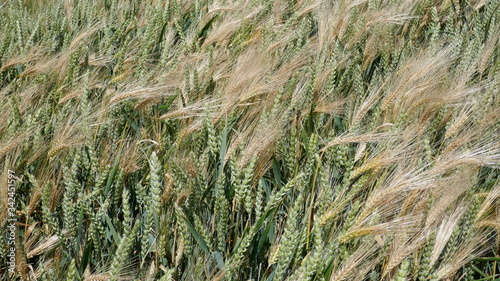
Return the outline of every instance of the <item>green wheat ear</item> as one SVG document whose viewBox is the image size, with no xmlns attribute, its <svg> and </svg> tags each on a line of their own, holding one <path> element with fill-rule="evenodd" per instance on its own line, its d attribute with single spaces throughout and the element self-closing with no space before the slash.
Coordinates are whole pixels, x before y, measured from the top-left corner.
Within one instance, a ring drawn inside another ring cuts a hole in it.
<svg viewBox="0 0 500 281">
<path fill-rule="evenodd" d="M 275 271 L 275 276 L 274 280 L 281 280 L 284 273 L 287 268 L 292 264 L 294 252 L 297 249 L 300 235 L 300 228 L 297 227 L 297 221 L 301 214 L 303 206 L 304 198 L 300 193 L 295 201 L 289 215 L 279 246 L 279 250 L 277 258 L 278 262 Z"/>
<path fill-rule="evenodd" d="M 173 280 L 173 275 L 175 271 L 175 268 L 172 268 L 168 270 L 167 271 L 161 278 L 160 281 L 173 281 L 174 279 Z"/>
<path fill-rule="evenodd" d="M 121 239 L 110 266 L 110 280 L 118 280 L 119 274 L 126 264 L 129 253 L 134 240 L 139 229 L 141 224 L 137 222 L 135 222 L 133 227 L 128 233 L 124 233 Z"/>
<path fill-rule="evenodd" d="M 409 273 L 410 263 L 407 258 L 406 260 L 405 258 L 401 264 L 396 273 L 396 275 L 394 279 L 394 281 L 406 281 Z"/>
<path fill-rule="evenodd" d="M 226 238 L 229 220 L 229 203 L 226 198 L 225 191 L 226 176 L 222 173 L 216 183 L 215 190 L 215 210 L 216 220 L 217 242 L 216 247 L 220 253 L 225 253 L 226 249 Z"/>
<path fill-rule="evenodd" d="M 6 241 L 4 239 L 6 238 L 3 236 L 1 237 L 0 238 L 0 260 L 3 262 L 6 258 L 8 254 L 8 250 Z"/>
<path fill-rule="evenodd" d="M 430 279 L 434 275 L 433 270 L 430 266 L 430 260 L 434 246 L 435 242 L 435 234 L 433 233 L 430 237 L 421 253 L 418 277 L 421 281 Z"/>
<path fill-rule="evenodd" d="M 150 206 L 150 212 L 154 218 L 155 228 L 159 230 L 159 219 L 161 203 L 161 194 L 162 188 L 160 179 L 162 174 L 161 169 L 161 165 L 157 156 L 154 151 L 151 156 L 150 165 L 150 193 L 151 199 Z"/>
<path fill-rule="evenodd" d="M 67 281 L 71 281 L 80 280 L 76 267 L 75 260 L 73 259 L 71 259 L 70 265 L 69 265 L 67 277 L 66 279 Z"/>
<path fill-rule="evenodd" d="M 62 204 L 63 216 L 63 223 L 64 227 L 68 230 L 70 234 L 73 234 L 74 228 L 74 215 L 75 207 L 74 198 L 77 192 L 80 187 L 80 185 L 77 179 L 77 174 L 80 167 L 81 155 L 78 150 L 74 153 L 74 157 L 71 166 L 67 165 L 63 167 L 65 191 Z"/>
</svg>

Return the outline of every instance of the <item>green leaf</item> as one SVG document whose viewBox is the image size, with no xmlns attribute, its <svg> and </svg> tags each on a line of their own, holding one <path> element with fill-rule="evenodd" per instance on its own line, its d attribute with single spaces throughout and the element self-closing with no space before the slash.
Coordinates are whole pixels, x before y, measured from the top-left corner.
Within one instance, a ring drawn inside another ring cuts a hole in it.
<svg viewBox="0 0 500 281">
<path fill-rule="evenodd" d="M 107 197 L 114 179 L 116 175 L 119 168 L 119 162 L 121 154 L 121 152 L 120 152 L 115 159 L 114 165 L 108 178 L 105 189 L 104 194 L 105 199 Z"/>
<path fill-rule="evenodd" d="M 185 221 L 189 231 L 193 236 L 198 243 L 200 247 L 204 250 L 206 254 L 210 256 L 210 252 L 207 245 L 205 241 L 198 233 L 194 227 L 189 221 L 188 219 L 183 216 L 182 217 L 184 221 Z"/>
<path fill-rule="evenodd" d="M 122 238 L 123 240 L 125 237 L 120 238 L 116 231 L 110 218 L 108 217 L 110 216 L 105 216 L 105 217 L 107 224 L 108 227 L 107 228 L 108 233 L 112 235 L 111 236 L 113 239 L 116 245 L 119 245 Z"/>
</svg>

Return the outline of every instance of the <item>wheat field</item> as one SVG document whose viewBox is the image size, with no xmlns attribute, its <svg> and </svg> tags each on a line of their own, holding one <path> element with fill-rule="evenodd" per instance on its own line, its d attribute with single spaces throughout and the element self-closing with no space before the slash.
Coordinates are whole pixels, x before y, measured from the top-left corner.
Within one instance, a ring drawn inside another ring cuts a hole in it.
<svg viewBox="0 0 500 281">
<path fill-rule="evenodd" d="M 5 0 L 0 3 L 0 216 L 3 235 L 0 239 L 0 280 L 162 280 L 240 280 L 244 281 L 341 280 L 500 280 L 500 0 L 245 0 L 235 1 L 213 0 Z"/>
</svg>

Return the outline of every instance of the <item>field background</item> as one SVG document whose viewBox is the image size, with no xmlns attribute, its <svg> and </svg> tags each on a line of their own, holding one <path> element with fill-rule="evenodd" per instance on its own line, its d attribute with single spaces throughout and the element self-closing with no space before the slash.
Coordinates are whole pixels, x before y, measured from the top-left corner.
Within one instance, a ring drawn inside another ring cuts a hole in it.
<svg viewBox="0 0 500 281">
<path fill-rule="evenodd" d="M 7 228 L 0 240 L 0 280 L 422 280 L 500 280 L 500 138 L 500 1 L 318 0 L 179 1 L 175 0 L 141 1 L 137 0 L 49 1 L 12 0 L 0 2 L 0 222 L 7 227 L 8 169 L 16 172 L 16 275 L 8 275 Z"/>
</svg>

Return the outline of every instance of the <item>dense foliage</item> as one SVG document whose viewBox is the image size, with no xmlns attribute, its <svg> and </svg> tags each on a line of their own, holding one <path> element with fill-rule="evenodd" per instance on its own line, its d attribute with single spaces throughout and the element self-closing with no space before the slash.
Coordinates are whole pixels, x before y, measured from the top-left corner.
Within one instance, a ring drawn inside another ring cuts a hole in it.
<svg viewBox="0 0 500 281">
<path fill-rule="evenodd" d="M 119 0 L 59 1 L 11 0 L 0 3 L 0 223 L 8 226 L 8 169 L 16 174 L 16 274 L 8 274 L 8 227 L 0 241 L 0 280 L 451 280 L 499 280 L 500 182 L 500 97 L 500 1 L 430 0 L 278 0 L 188 0 Z"/>
</svg>

